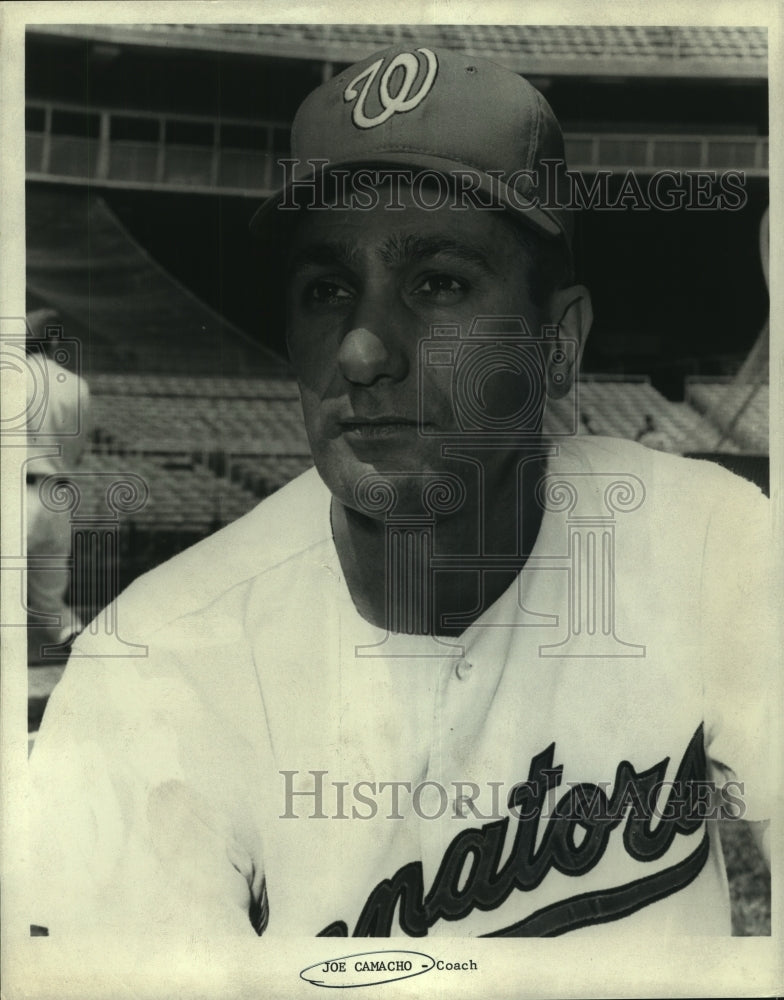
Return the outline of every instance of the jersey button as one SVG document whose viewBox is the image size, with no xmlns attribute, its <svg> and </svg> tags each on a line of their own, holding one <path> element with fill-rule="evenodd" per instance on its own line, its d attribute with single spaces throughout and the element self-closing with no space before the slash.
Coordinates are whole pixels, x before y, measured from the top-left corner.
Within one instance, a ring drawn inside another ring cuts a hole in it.
<svg viewBox="0 0 784 1000">
<path fill-rule="evenodd" d="M 466 660 L 461 658 L 457 662 L 455 666 L 455 673 L 458 679 L 463 680 L 467 679 L 470 675 L 473 669 L 473 664 Z"/>
</svg>

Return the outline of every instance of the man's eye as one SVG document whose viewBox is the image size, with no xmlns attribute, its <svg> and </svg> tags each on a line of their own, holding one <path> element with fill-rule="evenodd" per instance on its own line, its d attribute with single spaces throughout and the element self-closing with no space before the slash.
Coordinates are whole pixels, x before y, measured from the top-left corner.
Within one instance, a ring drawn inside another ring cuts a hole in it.
<svg viewBox="0 0 784 1000">
<path fill-rule="evenodd" d="M 415 290 L 415 294 L 444 299 L 460 295 L 467 290 L 466 283 L 447 274 L 435 274 L 429 276 L 422 281 Z"/>
<path fill-rule="evenodd" d="M 316 304 L 337 304 L 347 301 L 351 296 L 349 290 L 333 281 L 325 280 L 318 280 L 310 283 L 305 290 L 305 298 L 309 301 Z"/>
</svg>

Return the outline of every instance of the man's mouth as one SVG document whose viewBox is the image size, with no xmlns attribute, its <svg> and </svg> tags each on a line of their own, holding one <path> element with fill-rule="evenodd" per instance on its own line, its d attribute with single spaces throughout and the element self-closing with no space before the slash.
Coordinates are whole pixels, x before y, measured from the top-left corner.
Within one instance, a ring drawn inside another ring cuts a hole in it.
<svg viewBox="0 0 784 1000">
<path fill-rule="evenodd" d="M 401 436 L 410 436 L 415 433 L 422 427 L 418 420 L 395 415 L 382 415 L 371 417 L 353 417 L 340 420 L 340 426 L 344 434 L 355 440 L 379 440 Z"/>
</svg>

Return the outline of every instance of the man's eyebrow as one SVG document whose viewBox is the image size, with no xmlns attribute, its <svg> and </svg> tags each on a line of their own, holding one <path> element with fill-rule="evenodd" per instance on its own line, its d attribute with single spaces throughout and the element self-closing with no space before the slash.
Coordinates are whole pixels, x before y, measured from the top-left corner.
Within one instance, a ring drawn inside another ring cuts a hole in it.
<svg viewBox="0 0 784 1000">
<path fill-rule="evenodd" d="M 478 246 L 447 236 L 400 235 L 393 234 L 375 251 L 386 265 L 396 267 L 419 262 L 443 254 L 463 262 L 477 266 L 489 273 L 495 273 L 488 257 Z M 293 252 L 289 264 L 290 271 L 302 266 L 313 265 L 330 266 L 339 265 L 352 266 L 360 255 L 356 245 L 350 241 L 338 240 L 321 240 L 301 247 Z"/>
<path fill-rule="evenodd" d="M 460 261 L 478 266 L 489 273 L 495 273 L 488 257 L 478 246 L 466 243 L 451 237 L 434 235 L 430 236 L 412 234 L 404 236 L 392 235 L 378 251 L 383 261 L 391 266 L 398 266 L 410 263 L 416 263 L 444 253 Z"/>
<path fill-rule="evenodd" d="M 333 266 L 337 264 L 351 265 L 358 256 L 358 251 L 355 245 L 348 241 L 340 240 L 324 240 L 316 243 L 307 244 L 292 253 L 289 263 L 289 270 L 310 264 L 329 266 Z"/>
</svg>

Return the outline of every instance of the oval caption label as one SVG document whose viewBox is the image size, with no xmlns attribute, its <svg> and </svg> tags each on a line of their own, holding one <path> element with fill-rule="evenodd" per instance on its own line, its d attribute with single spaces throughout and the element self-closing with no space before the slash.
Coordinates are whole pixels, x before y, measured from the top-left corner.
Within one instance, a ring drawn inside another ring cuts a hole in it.
<svg viewBox="0 0 784 1000">
<path fill-rule="evenodd" d="M 300 972 L 300 978 L 314 985 L 331 988 L 348 988 L 381 984 L 420 975 L 431 970 L 435 965 L 435 960 L 426 954 L 410 951 L 378 951 L 328 959 L 310 966 Z"/>
</svg>

